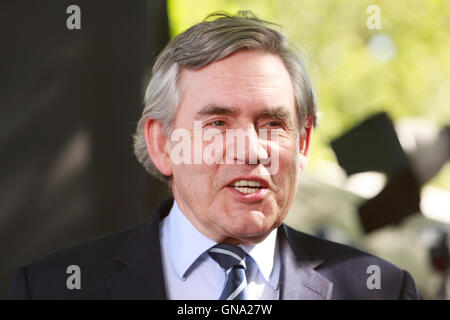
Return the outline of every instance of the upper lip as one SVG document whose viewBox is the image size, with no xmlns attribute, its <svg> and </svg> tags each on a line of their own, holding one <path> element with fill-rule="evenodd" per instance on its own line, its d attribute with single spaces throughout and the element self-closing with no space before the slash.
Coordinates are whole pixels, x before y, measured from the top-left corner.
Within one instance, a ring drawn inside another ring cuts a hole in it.
<svg viewBox="0 0 450 320">
<path fill-rule="evenodd" d="M 268 188 L 269 186 L 269 185 L 268 181 L 261 177 L 257 176 L 248 176 L 244 177 L 237 177 L 232 179 L 227 185 L 228 186 L 232 186 L 236 181 L 243 180 L 252 180 L 257 181 L 261 184 L 263 188 Z"/>
</svg>

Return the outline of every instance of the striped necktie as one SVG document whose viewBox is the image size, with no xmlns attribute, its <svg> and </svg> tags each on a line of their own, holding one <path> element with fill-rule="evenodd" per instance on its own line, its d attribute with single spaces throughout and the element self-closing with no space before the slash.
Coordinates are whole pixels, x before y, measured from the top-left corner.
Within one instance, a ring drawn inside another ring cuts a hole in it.
<svg viewBox="0 0 450 320">
<path fill-rule="evenodd" d="M 246 265 L 244 260 L 247 255 L 245 251 L 238 246 L 227 244 L 218 244 L 208 250 L 209 256 L 219 264 L 225 271 L 225 286 L 218 300 L 246 300 L 246 289 L 247 283 L 245 273 Z"/>
</svg>

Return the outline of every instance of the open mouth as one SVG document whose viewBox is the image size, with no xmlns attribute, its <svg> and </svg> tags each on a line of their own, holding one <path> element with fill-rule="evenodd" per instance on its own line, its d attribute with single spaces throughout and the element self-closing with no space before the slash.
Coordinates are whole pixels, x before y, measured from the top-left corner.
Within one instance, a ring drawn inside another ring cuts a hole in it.
<svg viewBox="0 0 450 320">
<path fill-rule="evenodd" d="M 249 194 L 255 193 L 257 192 L 264 187 L 259 181 L 251 180 L 237 180 L 229 186 L 242 193 Z"/>
</svg>

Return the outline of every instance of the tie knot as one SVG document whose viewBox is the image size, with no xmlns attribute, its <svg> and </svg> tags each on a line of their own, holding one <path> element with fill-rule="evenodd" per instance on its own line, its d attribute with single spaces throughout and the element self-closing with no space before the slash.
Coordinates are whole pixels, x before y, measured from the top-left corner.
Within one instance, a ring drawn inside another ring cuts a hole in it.
<svg viewBox="0 0 450 320">
<path fill-rule="evenodd" d="M 235 245 L 225 244 L 218 244 L 208 250 L 209 256 L 219 264 L 222 268 L 227 269 L 234 267 L 240 267 L 244 269 L 247 267 L 244 260 L 247 254 L 244 250 L 239 247 Z"/>
</svg>

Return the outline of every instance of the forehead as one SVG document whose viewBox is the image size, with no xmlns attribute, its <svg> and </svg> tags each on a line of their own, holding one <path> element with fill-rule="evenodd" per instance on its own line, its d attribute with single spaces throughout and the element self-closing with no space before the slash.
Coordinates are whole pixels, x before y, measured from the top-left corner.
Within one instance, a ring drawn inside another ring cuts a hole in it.
<svg viewBox="0 0 450 320">
<path fill-rule="evenodd" d="M 196 110 L 207 104 L 230 105 L 238 107 L 265 107 L 273 105 L 284 106 L 289 109 L 294 108 L 295 101 L 291 79 L 281 59 L 277 55 L 255 51 L 242 51 L 231 55 L 224 59 L 197 70 L 182 69 L 179 85 L 181 90 L 181 107 Z"/>
</svg>

